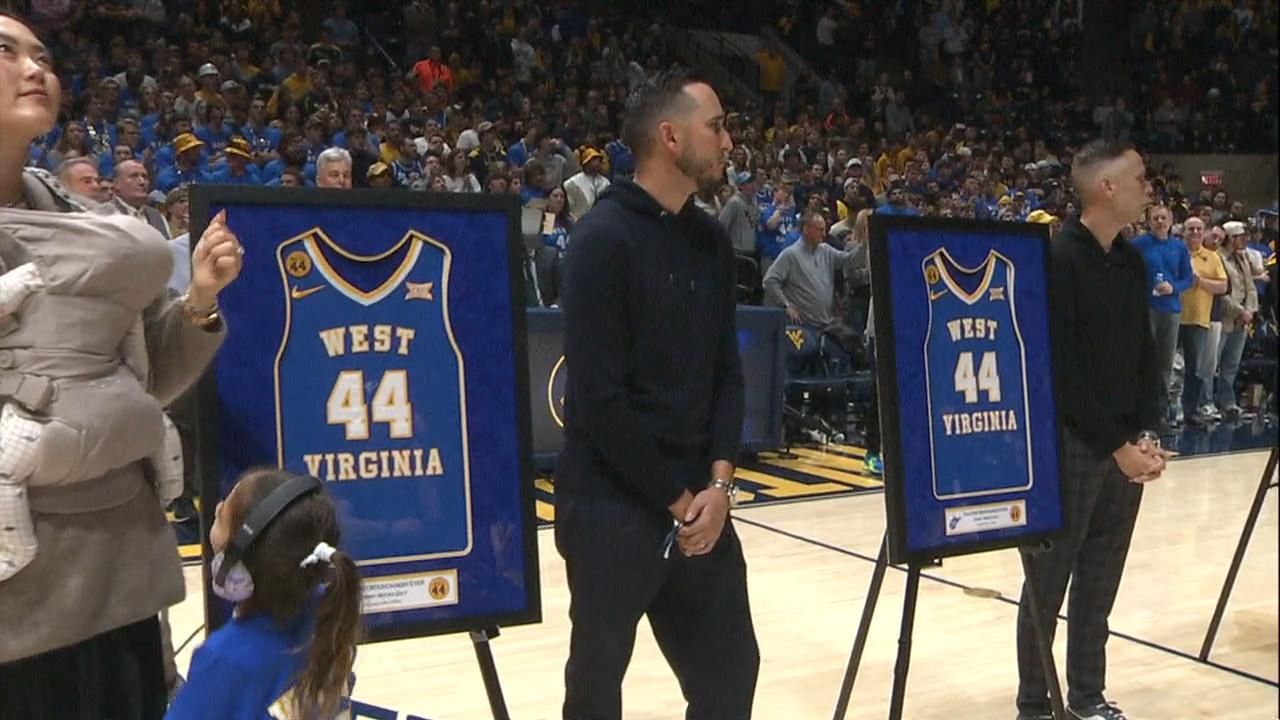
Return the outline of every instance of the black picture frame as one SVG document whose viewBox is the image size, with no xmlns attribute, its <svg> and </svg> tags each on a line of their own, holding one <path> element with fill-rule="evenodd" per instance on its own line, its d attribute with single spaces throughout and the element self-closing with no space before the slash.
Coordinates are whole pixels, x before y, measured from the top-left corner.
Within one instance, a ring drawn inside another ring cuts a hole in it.
<svg viewBox="0 0 1280 720">
<path fill-rule="evenodd" d="M 907 533 L 905 486 L 907 480 L 903 466 L 902 417 L 900 412 L 898 374 L 898 350 L 895 330 L 900 319 L 896 315 L 892 295 L 889 244 L 894 233 L 902 230 L 932 231 L 948 233 L 1009 236 L 1043 244 L 1044 266 L 1032 276 L 1049 287 L 1051 263 L 1049 226 L 1043 224 L 977 221 L 961 219 L 877 214 L 871 217 L 869 225 L 870 255 L 877 363 L 876 374 L 882 449 L 887 543 L 890 562 L 894 564 L 932 564 L 946 558 L 1017 547 L 1040 545 L 1061 535 L 1063 529 L 1023 534 L 1013 538 L 981 540 L 918 551 L 910 550 Z M 1056 467 L 1061 468 L 1061 449 L 1057 433 L 1056 401 L 1053 420 Z M 1052 377 L 1052 356 L 1049 352 L 1041 360 Z M 1051 349 L 1055 330 L 1048 321 L 1045 328 Z M 1059 481 L 1056 498 L 1060 514 L 1063 506 L 1062 489 Z"/>
<path fill-rule="evenodd" d="M 520 206 L 517 197 L 482 194 L 412 192 L 397 190 L 299 188 L 211 185 L 192 185 L 190 196 L 190 245 L 192 252 L 207 227 L 214 206 L 256 206 L 384 208 L 430 211 L 506 214 L 511 338 L 516 386 L 513 390 L 517 413 L 515 433 L 521 481 L 519 499 L 523 550 L 525 599 L 519 611 L 469 616 L 458 620 L 409 622 L 371 628 L 362 640 L 369 643 L 541 623 L 542 616 L 530 416 L 527 337 L 523 273 L 520 263 L 525 251 L 520 231 Z M 218 457 L 219 399 L 215 373 L 211 367 L 198 382 L 196 448 L 202 502 L 200 506 L 203 587 L 205 592 L 205 633 L 211 633 L 227 620 L 225 605 L 212 596 L 210 562 L 213 555 L 208 538 L 220 492 L 221 465 Z M 234 333 L 248 331 L 243 328 L 232 328 L 227 342 L 234 342 Z"/>
</svg>

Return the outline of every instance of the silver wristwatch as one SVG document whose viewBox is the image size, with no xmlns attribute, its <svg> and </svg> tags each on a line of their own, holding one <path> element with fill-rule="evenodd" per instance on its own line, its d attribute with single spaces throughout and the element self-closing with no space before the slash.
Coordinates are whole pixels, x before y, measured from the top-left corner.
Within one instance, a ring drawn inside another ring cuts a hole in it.
<svg viewBox="0 0 1280 720">
<path fill-rule="evenodd" d="M 737 506 L 738 496 L 738 489 L 734 479 L 715 478 L 709 483 L 708 488 L 716 488 L 722 490 L 727 494 L 731 507 Z"/>
</svg>

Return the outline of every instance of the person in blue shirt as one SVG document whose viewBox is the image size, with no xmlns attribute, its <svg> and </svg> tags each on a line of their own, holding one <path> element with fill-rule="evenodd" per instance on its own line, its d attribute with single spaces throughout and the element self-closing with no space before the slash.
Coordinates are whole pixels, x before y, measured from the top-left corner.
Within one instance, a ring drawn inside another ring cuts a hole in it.
<svg viewBox="0 0 1280 720">
<path fill-rule="evenodd" d="M 176 136 L 171 145 L 174 153 L 175 163 L 159 172 L 155 184 L 156 189 L 166 193 L 181 185 L 192 183 L 201 183 L 207 181 L 206 169 L 203 165 L 202 154 L 205 144 L 189 132 Z"/>
<path fill-rule="evenodd" d="M 195 136 L 205 143 L 210 153 L 215 154 L 222 152 L 228 145 L 233 133 L 233 129 L 226 120 L 227 109 L 221 100 L 207 104 L 199 111 L 199 122 L 194 131 Z"/>
<path fill-rule="evenodd" d="M 566 196 L 562 187 L 555 187 L 547 195 L 547 202 L 544 212 L 544 218 L 541 233 L 543 244 L 556 250 L 562 260 L 568 249 L 570 234 L 574 222 L 568 211 Z"/>
<path fill-rule="evenodd" d="M 240 134 L 249 142 L 253 152 L 259 156 L 254 161 L 269 162 L 277 158 L 283 134 L 281 128 L 273 126 L 267 122 L 266 107 L 266 100 L 256 97 L 250 104 L 247 122 L 240 129 Z"/>
<path fill-rule="evenodd" d="M 762 207 L 760 215 L 760 222 L 757 232 L 757 249 L 760 255 L 762 272 L 766 270 L 785 248 L 792 244 L 800 237 L 799 224 L 799 212 L 792 198 L 792 187 L 779 182 L 773 190 L 773 203 Z"/>
<path fill-rule="evenodd" d="M 907 202 L 905 181 L 897 180 L 891 184 L 886 196 L 886 202 L 875 210 L 876 215 L 899 215 L 916 216 L 920 214 L 918 210 L 910 206 Z"/>
<path fill-rule="evenodd" d="M 1180 320 L 1182 309 L 1181 294 L 1195 285 L 1196 277 L 1192 270 L 1188 248 L 1182 240 L 1169 234 L 1173 224 L 1171 211 L 1167 206 L 1159 205 L 1151 208 L 1148 214 L 1150 231 L 1134 238 L 1132 244 L 1143 256 L 1148 282 L 1151 332 L 1154 340 L 1158 376 L 1163 384 L 1159 400 L 1159 416 L 1163 422 L 1178 424 L 1179 418 L 1175 407 L 1171 413 L 1170 392 L 1174 354 L 1177 348 Z"/>
<path fill-rule="evenodd" d="M 987 177 L 982 183 L 982 191 L 974 200 L 974 219 L 992 221 L 997 220 L 1000 212 L 998 195 L 994 178 Z"/>
<path fill-rule="evenodd" d="M 513 167 L 522 167 L 537 153 L 539 133 L 537 126 L 531 123 L 521 140 L 509 146 L 507 153 L 508 163 Z"/>
<path fill-rule="evenodd" d="M 313 184 L 315 175 L 315 168 L 314 159 L 309 158 L 304 138 L 299 134 L 286 134 L 282 145 L 280 155 L 277 159 L 267 163 L 259 173 L 259 177 L 265 185 L 271 186 L 283 184 L 280 179 L 286 170 L 291 167 L 299 169 L 305 181 Z"/>
<path fill-rule="evenodd" d="M 214 184 L 247 185 L 257 186 L 262 184 L 257 166 L 252 163 L 252 148 L 248 140 L 240 136 L 233 136 L 225 151 L 225 162 L 208 173 L 207 182 Z"/>
<path fill-rule="evenodd" d="M 611 141 L 606 145 L 605 149 L 610 161 L 609 179 L 612 183 L 622 179 L 631 179 L 635 173 L 635 157 L 630 147 L 626 145 L 620 137 Z"/>
<path fill-rule="evenodd" d="M 246 472 L 216 510 L 208 541 L 215 554 L 212 567 L 214 593 L 236 605 L 232 619 L 212 633 L 193 654 L 188 679 L 171 703 L 165 720 L 212 718 L 223 720 L 267 720 L 271 718 L 332 719 L 349 703 L 350 680 L 360 628 L 361 581 L 353 558 L 338 549 L 339 531 L 335 506 L 319 481 L 270 468 Z M 243 528 L 255 509 L 294 496 L 281 511 L 250 534 L 246 549 L 240 546 Z M 221 582 L 217 581 L 223 561 L 234 563 Z"/>
</svg>

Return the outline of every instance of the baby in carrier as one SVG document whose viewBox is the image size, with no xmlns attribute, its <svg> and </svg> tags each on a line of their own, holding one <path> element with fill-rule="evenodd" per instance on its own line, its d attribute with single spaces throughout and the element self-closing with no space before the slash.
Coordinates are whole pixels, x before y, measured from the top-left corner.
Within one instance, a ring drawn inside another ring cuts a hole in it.
<svg viewBox="0 0 1280 720">
<path fill-rule="evenodd" d="M 0 581 L 8 579 L 34 560 L 37 550 L 30 495 L 89 481 L 147 458 L 161 503 L 167 505 L 181 493 L 183 485 L 181 444 L 160 403 L 147 392 L 149 360 L 144 336 L 143 311 L 164 293 L 173 262 L 167 244 L 154 230 L 136 218 L 92 212 L 63 213 L 8 209 L 0 210 L 0 404 Z M 37 181 L 74 210 L 85 210 L 46 177 L 28 172 L 26 183 Z M 129 498 L 109 498 L 116 504 Z"/>
</svg>

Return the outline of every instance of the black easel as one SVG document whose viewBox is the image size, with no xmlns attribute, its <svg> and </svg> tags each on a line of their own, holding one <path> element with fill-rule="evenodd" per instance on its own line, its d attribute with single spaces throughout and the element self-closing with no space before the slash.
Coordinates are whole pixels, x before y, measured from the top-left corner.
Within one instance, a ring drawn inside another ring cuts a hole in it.
<svg viewBox="0 0 1280 720">
<path fill-rule="evenodd" d="M 1277 481 L 1272 479 L 1277 469 L 1277 454 L 1280 448 L 1273 447 L 1258 486 L 1255 496 L 1240 537 L 1199 655 L 1200 660 L 1208 660 L 1214 642 L 1226 609 L 1227 604 L 1249 543 L 1261 511 L 1267 490 L 1278 487 Z"/>
<path fill-rule="evenodd" d="M 481 630 L 474 630 L 469 633 L 476 655 L 485 687 L 486 693 L 494 720 L 511 720 L 505 703 L 490 645 L 490 640 L 499 636 L 499 630 L 494 627 Z"/>
<path fill-rule="evenodd" d="M 887 533 L 882 542 L 872 575 L 867 597 L 832 720 L 845 720 L 853 687 L 888 564 L 888 541 Z M 923 563 L 912 562 L 907 565 L 907 579 L 890 707 L 889 720 L 898 720 L 902 718 L 920 576 Z M 1037 645 L 1048 685 L 1055 720 L 1068 720 L 1066 714 L 1054 661 L 1043 623 L 1035 623 Z M 1041 617 L 1033 573 L 1028 561 L 1028 554 L 1036 549 L 1021 549 L 1028 599 L 1033 617 Z"/>
</svg>

